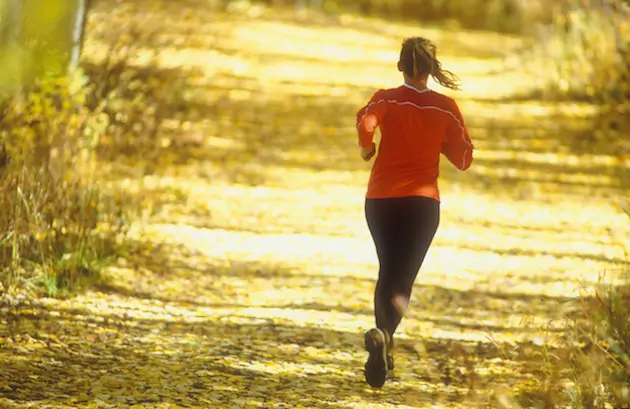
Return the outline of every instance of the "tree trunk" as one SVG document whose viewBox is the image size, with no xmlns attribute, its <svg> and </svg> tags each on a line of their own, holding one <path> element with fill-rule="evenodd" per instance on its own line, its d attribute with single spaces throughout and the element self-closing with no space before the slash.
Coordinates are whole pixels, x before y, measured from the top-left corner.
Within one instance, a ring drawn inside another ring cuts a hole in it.
<svg viewBox="0 0 630 409">
<path fill-rule="evenodd" d="M 30 61 L 28 65 L 23 66 L 23 79 L 26 85 L 32 84 L 35 80 L 44 76 L 53 76 L 62 75 L 76 68 L 80 59 L 82 47 L 87 8 L 87 0 L 15 0 L 22 3 L 22 12 L 25 18 L 20 20 L 19 44 Z"/>
<path fill-rule="evenodd" d="M 0 59 L 4 61 L 4 64 L 0 64 L 3 78 L 0 78 L 0 92 L 10 92 L 19 91 L 23 80 L 21 68 L 21 59 L 18 51 L 21 22 L 23 20 L 22 15 L 22 7 L 23 5 L 21 0 L 0 1 Z"/>
<path fill-rule="evenodd" d="M 74 14 L 72 44 L 72 50 L 69 69 L 72 70 L 76 69 L 78 65 L 83 47 L 85 27 L 87 20 L 87 0 L 76 0 L 76 10 Z"/>
</svg>

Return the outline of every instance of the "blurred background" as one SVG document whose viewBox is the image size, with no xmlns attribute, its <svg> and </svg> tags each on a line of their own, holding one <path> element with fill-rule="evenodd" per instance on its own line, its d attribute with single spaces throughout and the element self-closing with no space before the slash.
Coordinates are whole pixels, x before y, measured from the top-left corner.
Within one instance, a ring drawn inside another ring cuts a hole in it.
<svg viewBox="0 0 630 409">
<path fill-rule="evenodd" d="M 169 130 L 181 129 L 182 121 L 213 122 L 212 127 L 228 124 L 251 137 L 250 126 L 260 127 L 256 120 L 269 116 L 279 119 L 275 107 L 252 101 L 246 122 L 233 119 L 232 107 L 252 98 L 252 91 L 267 98 L 296 97 L 302 101 L 317 95 L 322 106 L 313 111 L 324 115 L 299 115 L 307 122 L 316 118 L 323 128 L 339 131 L 348 124 L 331 117 L 325 110 L 347 102 L 354 108 L 376 88 L 401 82 L 394 69 L 399 43 L 404 35 L 425 35 L 437 42 L 444 63 L 466 81 L 462 98 L 501 98 L 504 102 L 529 101 L 529 109 L 536 105 L 578 117 L 560 133 L 539 143 L 549 143 L 549 151 L 568 149 L 575 153 L 608 154 L 624 161 L 628 154 L 628 91 L 629 74 L 628 3 L 614 0 L 550 1 L 495 0 L 481 3 L 440 0 L 414 1 L 227 1 L 181 2 L 176 5 L 157 1 L 4 1 L 1 6 L 1 91 L 11 96 L 71 71 L 77 87 L 91 88 L 86 102 L 92 111 L 108 98 L 120 98 L 119 102 L 150 97 L 143 107 L 157 124 L 135 124 L 164 134 L 163 119 Z M 470 124 L 484 122 L 483 134 L 499 122 L 493 115 L 477 114 L 471 104 Z M 264 127 L 272 134 L 283 133 L 275 121 L 266 120 Z M 268 154 L 293 140 L 278 137 L 278 145 L 268 145 Z M 510 134 L 503 134 L 492 143 L 515 144 Z M 112 124 L 117 121 L 110 107 L 104 108 Z M 116 143 L 129 144 L 132 138 L 119 138 Z M 156 157 L 160 148 L 149 143 Z M 132 86 L 117 90 L 125 80 Z M 211 130 L 216 136 L 225 137 L 220 130 Z M 153 142 L 161 138 L 140 136 Z M 288 26 L 289 20 L 303 27 Z M 135 114 L 118 112 L 119 117 Z M 283 119 L 293 118 L 292 111 Z"/>
<path fill-rule="evenodd" d="M 419 283 L 427 311 L 411 312 L 402 337 L 426 336 L 429 346 L 442 352 L 442 337 L 483 339 L 478 322 L 498 330 L 497 342 L 530 342 L 537 334 L 522 329 L 518 316 L 532 313 L 537 324 L 564 319 L 568 309 L 575 312 L 584 287 L 613 283 L 618 289 L 610 303 L 592 305 L 589 326 L 577 339 L 564 339 L 571 348 L 585 345 L 582 335 L 589 333 L 594 356 L 580 349 L 571 378 L 579 396 L 592 403 L 597 395 L 617 404 L 628 398 L 628 352 L 630 323 L 624 314 L 630 301 L 622 285 L 628 274 L 630 159 L 630 5 L 622 0 L 80 0 L 0 0 L 0 209 L 0 295 L 55 298 L 46 308 L 58 308 L 69 299 L 90 306 L 127 309 L 131 317 L 150 303 L 223 303 L 237 309 L 243 306 L 275 306 L 294 316 L 293 333 L 306 330 L 300 314 L 348 313 L 354 318 L 323 317 L 317 325 L 330 327 L 331 346 L 338 348 L 371 323 L 372 286 L 377 264 L 361 208 L 370 165 L 358 160 L 354 116 L 377 89 L 399 86 L 403 80 L 395 67 L 403 38 L 422 35 L 436 42 L 442 66 L 460 76 L 464 90 L 453 93 L 430 81 L 429 87 L 457 99 L 477 150 L 472 169 L 463 174 L 442 161 L 443 223 Z M 519 402 L 546 402 L 558 387 L 554 360 L 546 356 L 540 391 L 531 383 Z M 243 343 L 252 336 L 217 324 L 224 341 Z M 503 368 L 516 380 L 542 357 Z M 496 365 L 492 355 L 478 354 L 477 365 Z M 601 389 L 602 375 L 621 383 Z M 41 389 L 24 379 L 23 390 Z M 167 330 L 163 345 L 175 342 Z M 279 336 L 265 342 L 290 342 Z"/>
</svg>

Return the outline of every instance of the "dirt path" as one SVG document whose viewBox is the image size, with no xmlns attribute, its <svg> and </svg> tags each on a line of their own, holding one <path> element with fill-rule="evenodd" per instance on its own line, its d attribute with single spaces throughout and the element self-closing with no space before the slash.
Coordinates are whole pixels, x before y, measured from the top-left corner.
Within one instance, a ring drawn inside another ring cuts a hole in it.
<svg viewBox="0 0 630 409">
<path fill-rule="evenodd" d="M 622 215 L 608 198 L 621 192 L 613 159 L 605 156 L 573 156 L 565 148 L 571 133 L 589 112 L 589 107 L 503 101 L 499 98 L 527 89 L 528 83 L 514 74 L 493 75 L 501 65 L 500 52 L 519 45 L 520 40 L 495 35 L 378 24 L 367 21 L 345 21 L 345 25 L 306 25 L 265 17 L 219 17 L 190 0 L 178 9 L 155 11 L 154 18 L 169 28 L 145 48 L 160 47 L 164 75 L 187 76 L 190 87 L 179 102 L 181 117 L 189 121 L 185 140 L 175 140 L 145 182 L 147 215 L 132 233 L 135 251 L 108 272 L 111 283 L 66 301 L 48 300 L 18 308 L 7 322 L 13 336 L 0 346 L 0 408 L 457 408 L 486 407 L 493 393 L 506 387 L 516 395 L 525 393 L 544 376 L 546 357 L 553 352 L 553 338 L 562 328 L 582 284 L 591 285 L 605 269 L 611 274 L 628 264 L 622 245 L 630 237 Z M 414 290 L 410 312 L 400 328 L 396 376 L 382 391 L 371 390 L 363 381 L 362 333 L 372 325 L 372 294 L 378 264 L 363 217 L 363 191 L 369 168 L 358 160 L 353 114 L 375 89 L 400 83 L 394 67 L 400 36 L 417 34 L 429 36 L 440 44 L 445 65 L 460 75 L 467 89 L 458 97 L 479 153 L 469 173 L 457 174 L 444 163 L 442 224 Z M 96 55 L 100 44 L 93 40 L 92 52 Z"/>
</svg>

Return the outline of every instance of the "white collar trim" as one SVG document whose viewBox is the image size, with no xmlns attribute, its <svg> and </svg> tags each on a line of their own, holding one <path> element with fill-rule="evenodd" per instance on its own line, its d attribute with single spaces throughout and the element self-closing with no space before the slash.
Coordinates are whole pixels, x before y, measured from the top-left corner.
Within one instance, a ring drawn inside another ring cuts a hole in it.
<svg viewBox="0 0 630 409">
<path fill-rule="evenodd" d="M 404 86 L 415 91 L 419 93 L 424 93 L 430 91 L 429 87 L 422 90 L 420 90 L 406 83 L 404 83 L 403 86 Z"/>
</svg>

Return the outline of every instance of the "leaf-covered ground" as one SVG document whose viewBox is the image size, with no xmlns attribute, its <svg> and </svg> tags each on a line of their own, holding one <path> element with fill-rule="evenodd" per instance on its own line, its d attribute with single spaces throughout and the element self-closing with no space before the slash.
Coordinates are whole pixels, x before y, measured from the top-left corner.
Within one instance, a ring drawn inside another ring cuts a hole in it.
<svg viewBox="0 0 630 409">
<path fill-rule="evenodd" d="M 138 3 L 134 10 L 122 2 L 114 13 L 105 2 L 95 9 L 86 59 L 97 61 L 109 41 L 134 41 L 139 47 L 134 65 L 142 70 L 151 51 L 157 51 L 158 60 L 150 62 L 163 78 L 164 99 L 150 102 L 172 113 L 173 132 L 165 131 L 142 187 L 121 169 L 116 189 L 141 196 L 142 218 L 134 225 L 129 254 L 108 272 L 108 283 L 66 300 L 44 299 L 0 307 L 0 408 L 456 408 L 487 407 L 495 391 L 524 393 L 542 380 L 557 336 L 576 307 L 575 296 L 606 270 L 608 280 L 629 264 L 622 244 L 630 241 L 626 220 L 612 201 L 622 193 L 628 165 L 606 154 L 575 155 L 569 148 L 593 109 L 587 106 L 509 99 L 510 95 L 527 91 L 533 80 L 502 70 L 502 53 L 521 45 L 522 40 L 489 33 L 474 33 L 348 18 L 296 22 L 280 13 L 254 9 L 222 15 L 203 2 Z M 407 35 L 426 35 L 439 43 L 445 66 L 461 76 L 466 90 L 457 97 L 478 150 L 471 171 L 459 175 L 445 163 L 442 172 L 443 213 L 440 229 L 415 287 L 409 313 L 400 328 L 395 377 L 381 391 L 368 388 L 363 379 L 362 333 L 372 326 L 372 301 L 377 262 L 363 214 L 363 193 L 370 166 L 358 160 L 353 114 L 375 89 L 400 84 L 395 65 L 400 38 Z M 153 36 L 126 38 L 116 33 L 132 16 L 139 32 L 159 29 Z"/>
</svg>

